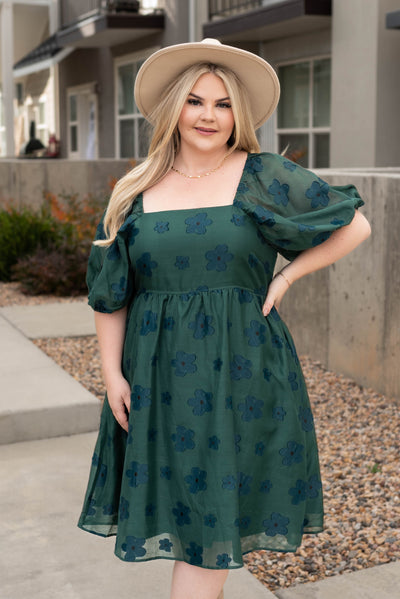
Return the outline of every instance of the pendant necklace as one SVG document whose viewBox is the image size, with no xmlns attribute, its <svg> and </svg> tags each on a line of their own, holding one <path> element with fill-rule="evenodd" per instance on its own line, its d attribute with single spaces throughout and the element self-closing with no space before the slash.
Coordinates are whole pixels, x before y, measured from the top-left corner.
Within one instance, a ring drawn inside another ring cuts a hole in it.
<svg viewBox="0 0 400 599">
<path fill-rule="evenodd" d="M 229 154 L 226 154 L 225 156 L 219 165 L 213 169 L 205 173 L 198 175 L 191 175 L 184 173 L 181 171 L 172 166 L 171 165 L 171 170 L 172 170 L 178 174 L 189 179 L 197 179 L 209 176 L 210 175 L 215 172 L 222 167 Z"/>
</svg>

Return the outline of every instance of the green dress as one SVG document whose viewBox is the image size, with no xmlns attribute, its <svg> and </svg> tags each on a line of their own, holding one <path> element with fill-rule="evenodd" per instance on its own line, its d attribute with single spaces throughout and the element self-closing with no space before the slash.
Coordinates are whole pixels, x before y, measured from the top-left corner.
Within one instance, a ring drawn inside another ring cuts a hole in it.
<svg viewBox="0 0 400 599">
<path fill-rule="evenodd" d="M 295 551 L 304 533 L 316 533 L 323 529 L 323 505 L 317 446 L 311 409 L 294 343 L 276 308 L 265 318 L 261 310 L 273 272 L 278 251 L 289 259 L 327 239 L 332 231 L 351 222 L 356 208 L 364 204 L 353 186 L 333 188 L 312 173 L 276 154 L 249 154 L 232 205 L 143 213 L 141 194 L 136 199 L 113 244 L 106 249 L 93 246 L 88 268 L 89 303 L 95 310 L 107 313 L 129 306 L 122 369 L 132 388 L 128 435 L 115 421 L 106 398 L 79 527 L 102 536 L 116 535 L 115 555 L 128 562 L 163 558 L 178 560 L 211 569 L 242 567 L 242 554 L 254 550 Z"/>
</svg>

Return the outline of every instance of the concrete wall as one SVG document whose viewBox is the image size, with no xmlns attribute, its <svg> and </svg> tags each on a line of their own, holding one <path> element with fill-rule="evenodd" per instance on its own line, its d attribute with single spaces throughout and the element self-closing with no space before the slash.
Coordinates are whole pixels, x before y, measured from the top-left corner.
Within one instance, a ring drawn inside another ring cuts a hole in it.
<svg viewBox="0 0 400 599">
<path fill-rule="evenodd" d="M 281 313 L 292 333 L 300 354 L 306 354 L 320 361 L 333 371 L 345 374 L 365 386 L 374 388 L 392 398 L 400 399 L 400 378 L 399 374 L 400 352 L 400 251 L 398 233 L 400 225 L 400 174 L 373 174 L 334 171 L 317 171 L 321 177 L 330 183 L 339 185 L 351 182 L 355 184 L 366 204 L 361 210 L 371 223 L 372 236 L 353 252 L 330 267 L 312 274 L 296 282 L 288 291 L 281 306 Z M 284 264 L 282 259 L 277 267 Z"/>
</svg>

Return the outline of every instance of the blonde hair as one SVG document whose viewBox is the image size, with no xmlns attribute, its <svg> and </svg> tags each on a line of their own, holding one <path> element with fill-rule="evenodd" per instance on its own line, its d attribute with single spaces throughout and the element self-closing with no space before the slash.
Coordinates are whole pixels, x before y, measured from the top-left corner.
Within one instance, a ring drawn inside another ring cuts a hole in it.
<svg viewBox="0 0 400 599">
<path fill-rule="evenodd" d="M 227 90 L 231 102 L 234 119 L 234 127 L 232 135 L 228 142 L 229 148 L 229 154 L 236 150 L 241 150 L 249 152 L 260 152 L 253 123 L 249 100 L 245 89 L 233 71 L 225 67 L 206 63 L 201 63 L 188 68 L 178 79 L 173 81 L 166 89 L 159 103 L 148 119 L 153 126 L 153 132 L 149 150 L 148 157 L 119 180 L 115 186 L 104 217 L 104 228 L 106 239 L 95 241 L 96 245 L 107 246 L 112 243 L 130 211 L 134 200 L 142 192 L 158 182 L 168 173 L 180 148 L 180 138 L 178 128 L 178 122 L 181 112 L 189 94 L 196 82 L 203 74 L 212 73 L 221 78 Z"/>
</svg>

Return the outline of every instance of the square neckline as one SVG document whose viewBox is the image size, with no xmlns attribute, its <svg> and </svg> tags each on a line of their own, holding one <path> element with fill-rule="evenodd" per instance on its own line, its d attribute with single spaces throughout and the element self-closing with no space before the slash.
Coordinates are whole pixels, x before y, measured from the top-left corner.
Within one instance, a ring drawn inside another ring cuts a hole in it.
<svg viewBox="0 0 400 599">
<path fill-rule="evenodd" d="M 230 208 L 234 207 L 237 203 L 238 199 L 239 189 L 245 177 L 247 164 L 252 153 L 248 152 L 242 170 L 241 176 L 237 185 L 232 203 L 212 206 L 203 206 L 192 208 L 182 208 L 163 210 L 154 211 L 146 212 L 143 209 L 143 192 L 138 193 L 137 201 L 139 205 L 140 215 L 149 215 L 180 212 L 209 210 L 217 208 Z"/>
</svg>

